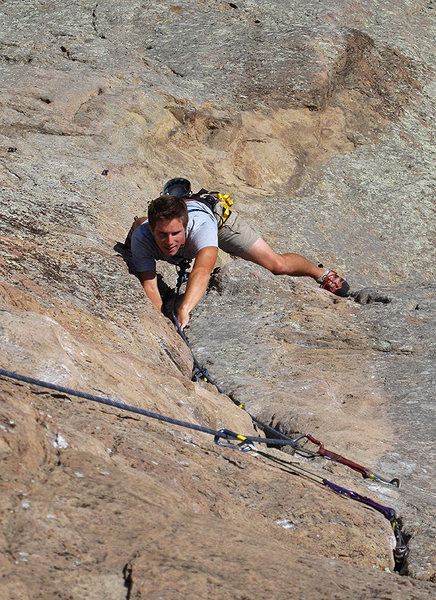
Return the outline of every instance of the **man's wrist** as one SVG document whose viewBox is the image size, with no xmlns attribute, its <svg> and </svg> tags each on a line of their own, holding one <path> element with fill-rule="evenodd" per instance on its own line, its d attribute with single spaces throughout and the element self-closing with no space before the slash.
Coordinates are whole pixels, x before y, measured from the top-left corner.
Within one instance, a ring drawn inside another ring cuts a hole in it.
<svg viewBox="0 0 436 600">
<path fill-rule="evenodd" d="M 193 308 L 188 308 L 190 307 L 184 304 L 182 302 L 179 306 L 178 312 L 181 313 L 185 313 L 189 314 L 192 309 Z"/>
</svg>

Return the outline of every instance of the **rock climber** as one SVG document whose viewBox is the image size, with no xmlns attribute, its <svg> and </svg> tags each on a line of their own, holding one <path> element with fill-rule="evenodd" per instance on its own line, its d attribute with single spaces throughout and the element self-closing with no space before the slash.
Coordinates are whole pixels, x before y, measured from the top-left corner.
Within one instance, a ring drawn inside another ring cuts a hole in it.
<svg viewBox="0 0 436 600">
<path fill-rule="evenodd" d="M 151 202 L 148 208 L 148 220 L 144 217 L 136 220 L 126 240 L 131 246 L 133 264 L 147 296 L 158 310 L 162 311 L 162 299 L 158 289 L 156 273 L 156 260 L 163 260 L 176 265 L 185 259 L 194 260 L 184 296 L 176 314 L 181 330 L 188 324 L 191 312 L 205 294 L 211 273 L 216 263 L 219 248 L 232 255 L 260 265 L 276 275 L 304 276 L 311 277 L 323 288 L 338 296 L 345 297 L 349 296 L 349 284 L 333 270 L 317 266 L 299 254 L 291 253 L 280 254 L 274 251 L 250 225 L 235 211 L 230 209 L 229 196 L 200 190 L 197 194 L 192 193 L 190 182 L 183 178 L 174 178 L 165 184 L 162 195 Z"/>
</svg>

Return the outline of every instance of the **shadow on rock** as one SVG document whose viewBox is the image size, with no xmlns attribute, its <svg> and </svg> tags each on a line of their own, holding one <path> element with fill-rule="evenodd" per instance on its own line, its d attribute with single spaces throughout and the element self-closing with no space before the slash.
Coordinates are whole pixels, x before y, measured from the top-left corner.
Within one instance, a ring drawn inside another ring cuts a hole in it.
<svg viewBox="0 0 436 600">
<path fill-rule="evenodd" d="M 350 295 L 356 302 L 363 305 L 375 303 L 390 304 L 393 300 L 387 296 L 386 296 L 375 290 L 368 288 L 364 288 L 353 292 Z"/>
</svg>

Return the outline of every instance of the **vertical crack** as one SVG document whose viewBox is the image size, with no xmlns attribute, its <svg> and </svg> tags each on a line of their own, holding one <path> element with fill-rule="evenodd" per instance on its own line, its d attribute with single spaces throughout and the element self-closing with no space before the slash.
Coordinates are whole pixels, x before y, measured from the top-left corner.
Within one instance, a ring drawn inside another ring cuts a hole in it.
<svg viewBox="0 0 436 600">
<path fill-rule="evenodd" d="M 132 568 L 128 562 L 124 567 L 123 569 L 124 587 L 127 588 L 126 600 L 130 600 L 131 596 L 133 582 L 132 575 Z"/>
<path fill-rule="evenodd" d="M 393 550 L 395 565 L 394 572 L 396 572 L 400 575 L 405 576 L 409 576 L 408 560 L 409 552 L 409 542 L 412 537 L 412 534 L 402 530 L 403 550 L 398 553 L 397 549 Z M 403 530 L 404 525 L 403 521 L 400 517 L 398 520 L 398 526 Z"/>
<path fill-rule="evenodd" d="M 98 36 L 102 39 L 106 39 L 106 37 L 103 33 L 99 32 L 97 25 L 97 12 L 98 4 L 96 4 L 92 12 L 92 25 L 94 30 Z"/>
</svg>

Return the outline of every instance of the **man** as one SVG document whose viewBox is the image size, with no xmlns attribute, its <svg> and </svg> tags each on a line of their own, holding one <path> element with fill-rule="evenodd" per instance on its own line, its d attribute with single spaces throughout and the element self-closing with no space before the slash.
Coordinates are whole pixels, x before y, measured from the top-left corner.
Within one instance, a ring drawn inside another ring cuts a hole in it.
<svg viewBox="0 0 436 600">
<path fill-rule="evenodd" d="M 135 222 L 131 242 L 133 263 L 146 295 L 158 310 L 162 310 L 162 300 L 157 286 L 156 269 L 156 260 L 163 260 L 176 265 L 184 259 L 195 259 L 188 281 L 185 293 L 176 315 L 182 330 L 187 324 L 192 310 L 205 294 L 211 273 L 217 260 L 218 247 L 230 254 L 260 265 L 274 274 L 311 277 L 325 289 L 339 296 L 346 297 L 349 292 L 349 284 L 333 271 L 315 265 L 301 255 L 292 253 L 278 254 L 264 241 L 259 233 L 241 219 L 237 212 L 229 210 L 229 203 L 202 190 L 197 194 L 192 194 L 190 182 L 182 177 L 167 181 L 162 195 L 149 203 L 148 220 L 140 219 Z"/>
</svg>

